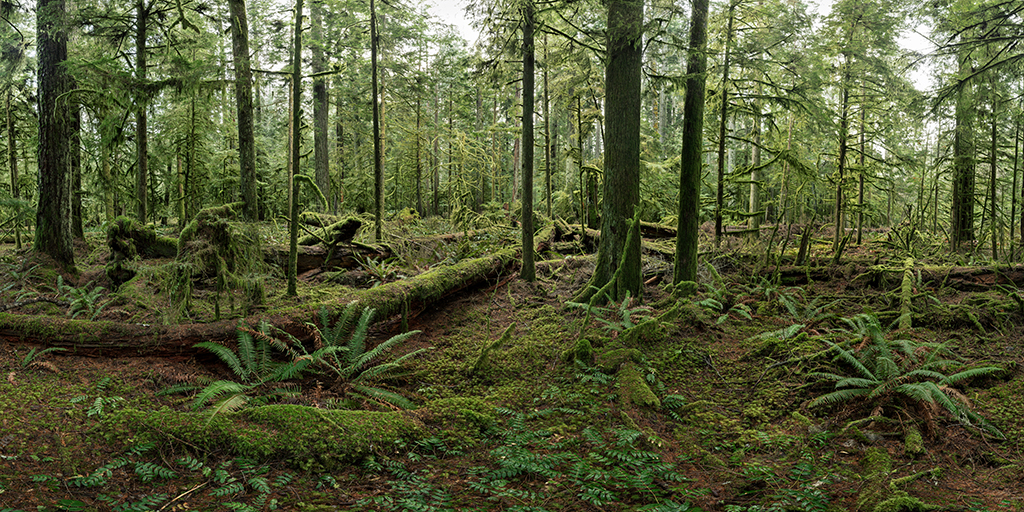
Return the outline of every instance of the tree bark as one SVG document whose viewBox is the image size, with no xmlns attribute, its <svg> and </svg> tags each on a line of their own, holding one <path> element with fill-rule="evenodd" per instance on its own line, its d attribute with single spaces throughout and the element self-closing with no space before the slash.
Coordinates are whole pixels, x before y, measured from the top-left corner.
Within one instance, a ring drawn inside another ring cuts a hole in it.
<svg viewBox="0 0 1024 512">
<path fill-rule="evenodd" d="M 64 0 L 39 0 L 37 7 L 37 48 L 39 93 L 38 196 L 34 250 L 52 257 L 58 264 L 74 271 L 74 257 L 71 228 L 71 184 L 69 154 L 70 134 L 68 104 L 62 97 L 70 90 L 70 80 L 64 64 L 67 59 L 67 35 L 65 31 L 66 16 Z"/>
<path fill-rule="evenodd" d="M 374 185 L 374 205 L 375 225 L 374 232 L 376 241 L 382 241 L 383 190 L 383 176 L 381 138 L 379 85 L 378 70 L 378 54 L 379 36 L 377 32 L 377 16 L 375 0 L 370 0 L 371 83 L 372 121 Z"/>
<path fill-rule="evenodd" d="M 297 296 L 297 251 L 298 229 L 298 185 L 293 177 L 299 172 L 300 158 L 301 128 L 301 73 L 303 0 L 296 0 L 295 9 L 293 52 L 292 59 L 291 92 L 291 114 L 290 118 L 292 127 L 289 139 L 290 147 L 290 166 L 288 176 L 289 232 L 289 259 L 286 271 L 287 277 L 287 296 Z"/>
<path fill-rule="evenodd" d="M 601 225 L 601 238 L 595 272 L 588 286 L 577 295 L 576 302 L 587 302 L 594 292 L 615 279 L 610 295 L 613 300 L 622 300 L 627 294 L 639 298 L 642 288 L 640 238 L 628 236 L 631 221 L 639 204 L 641 84 L 644 0 L 613 0 L 608 3 L 608 61 L 606 69 L 606 88 L 605 115 L 606 129 L 603 202 Z"/>
<path fill-rule="evenodd" d="M 521 278 L 530 283 L 536 279 L 533 248 L 534 229 L 533 208 L 534 139 L 535 61 L 534 22 L 534 8 L 532 0 L 527 0 L 523 8 L 523 92 L 522 125 L 523 152 L 522 165 L 522 187 L 523 191 L 521 207 L 522 217 L 522 261 Z"/>
<path fill-rule="evenodd" d="M 16 129 L 14 120 L 12 100 L 13 92 L 13 86 L 8 88 L 5 100 L 6 112 L 6 128 L 8 140 L 7 154 L 8 158 L 10 183 L 11 183 L 11 195 L 14 200 L 20 199 L 20 194 L 16 139 Z M 23 222 L 19 217 L 14 224 L 14 229 L 16 249 L 21 250 L 22 246 L 21 229 Z M 20 216 L 22 209 L 18 207 L 18 215 Z"/>
<path fill-rule="evenodd" d="M 148 145 L 147 110 L 148 96 L 145 87 L 147 79 L 147 70 L 146 47 L 148 18 L 149 12 L 145 0 L 140 0 L 136 7 L 136 82 L 136 162 L 137 168 L 136 185 L 137 217 L 140 222 L 147 223 L 148 214 Z"/>
<path fill-rule="evenodd" d="M 728 97 L 730 58 L 730 52 L 733 34 L 733 25 L 735 17 L 735 1 L 730 0 L 724 54 L 724 61 L 720 94 L 721 100 L 718 155 L 716 189 L 715 216 L 715 233 L 714 242 L 716 247 L 720 247 L 723 231 L 724 188 L 727 133 L 727 125 L 729 118 Z"/>
<path fill-rule="evenodd" d="M 952 250 L 960 250 L 963 243 L 974 240 L 974 203 L 975 179 L 974 110 L 975 106 L 972 91 L 973 85 L 968 83 L 962 86 L 956 96 L 955 113 L 955 124 L 953 150 L 954 151 L 951 218 L 952 224 L 950 231 Z M 958 57 L 959 69 L 959 76 L 966 76 L 970 71 L 969 56 L 965 54 Z"/>
<path fill-rule="evenodd" d="M 330 196 L 330 168 L 328 138 L 328 125 L 329 103 L 327 84 L 327 79 L 323 76 L 316 76 L 313 80 L 312 94 L 313 98 L 314 155 L 315 177 L 315 182 L 325 200 Z M 314 75 L 320 75 L 326 71 L 324 51 L 322 4 L 322 0 L 316 0 L 311 3 L 311 34 L 312 60 L 312 71 Z M 320 205 L 320 211 L 327 211 L 329 205 L 324 203 Z"/>
<path fill-rule="evenodd" d="M 707 19 L 710 0 L 693 0 L 690 29 L 689 52 L 687 63 L 687 78 L 682 131 L 682 141 L 676 250 L 673 283 L 677 285 L 685 281 L 696 281 L 697 267 L 697 254 L 703 143 L 703 125 L 704 117 L 707 33 Z"/>
<path fill-rule="evenodd" d="M 249 33 L 245 0 L 229 0 L 231 34 L 232 38 L 232 53 L 235 77 L 235 93 L 237 116 L 241 198 L 244 203 L 243 215 L 246 220 L 253 221 L 258 219 L 257 180 L 255 161 L 255 144 L 252 87 L 252 76 L 248 35 Z"/>
</svg>

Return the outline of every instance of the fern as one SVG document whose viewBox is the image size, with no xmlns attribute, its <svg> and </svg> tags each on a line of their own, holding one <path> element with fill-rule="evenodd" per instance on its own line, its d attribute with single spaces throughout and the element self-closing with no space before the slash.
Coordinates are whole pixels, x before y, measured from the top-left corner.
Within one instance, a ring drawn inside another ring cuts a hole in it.
<svg viewBox="0 0 1024 512">
<path fill-rule="evenodd" d="M 159 465 L 149 462 L 137 462 L 134 469 L 136 474 L 140 477 L 143 482 L 150 482 L 157 479 L 167 479 L 174 478 L 178 475 L 174 471 Z"/>
<path fill-rule="evenodd" d="M 216 497 L 223 497 L 240 493 L 244 491 L 244 484 L 239 481 L 232 481 L 223 486 L 216 489 L 210 492 L 210 495 Z"/>
</svg>

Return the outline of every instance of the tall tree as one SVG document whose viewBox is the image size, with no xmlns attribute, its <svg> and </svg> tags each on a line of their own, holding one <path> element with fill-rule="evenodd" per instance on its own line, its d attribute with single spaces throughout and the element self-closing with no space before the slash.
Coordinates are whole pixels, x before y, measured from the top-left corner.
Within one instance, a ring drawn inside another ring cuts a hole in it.
<svg viewBox="0 0 1024 512">
<path fill-rule="evenodd" d="M 710 0 L 693 0 L 687 66 L 687 79 L 683 118 L 677 234 L 673 283 L 677 285 L 685 281 L 696 281 L 700 198 L 700 186 L 702 170 L 703 131 L 707 51 L 707 19 Z"/>
<path fill-rule="evenodd" d="M 149 6 L 145 0 L 140 0 L 136 5 L 136 33 L 135 78 L 137 82 L 136 117 L 136 154 L 137 178 L 136 185 L 137 217 L 141 223 L 147 222 L 148 214 L 148 139 L 147 116 L 148 91 L 145 85 L 147 78 L 147 32 L 149 16 Z"/>
<path fill-rule="evenodd" d="M 522 213 L 522 263 L 521 276 L 524 281 L 531 282 L 535 280 L 534 250 L 533 185 L 534 163 L 534 110 L 535 88 L 535 16 L 533 0 L 526 0 L 523 9 L 523 86 L 522 121 L 523 154 L 522 163 L 522 187 L 523 191 L 521 207 Z"/>
<path fill-rule="evenodd" d="M 374 209 L 375 223 L 374 232 L 376 241 L 382 241 L 382 222 L 384 191 L 382 143 L 381 136 L 381 121 L 379 89 L 378 56 L 379 38 L 377 22 L 377 13 L 375 0 L 370 0 L 370 34 L 371 56 L 371 85 L 372 119 L 374 191 Z"/>
<path fill-rule="evenodd" d="M 312 71 L 314 76 L 312 89 L 313 101 L 314 161 L 316 184 L 325 200 L 329 195 L 330 187 L 330 168 L 328 138 L 328 124 L 329 104 L 324 46 L 325 42 L 324 37 L 323 0 L 312 1 L 310 8 L 311 19 L 310 34 L 312 50 Z M 328 207 L 326 203 L 321 205 L 321 211 L 326 211 Z"/>
<path fill-rule="evenodd" d="M 955 124 L 953 146 L 953 158 L 952 197 L 950 241 L 954 250 L 960 250 L 963 243 L 974 240 L 975 162 L 974 128 L 975 112 L 973 84 L 965 79 L 972 72 L 969 51 L 965 50 L 958 56 L 959 74 L 965 81 L 961 86 L 955 97 Z"/>
<path fill-rule="evenodd" d="M 252 91 L 252 76 L 249 46 L 249 30 L 245 0 L 229 0 L 230 20 L 230 27 L 232 39 L 232 53 L 235 76 L 235 90 L 238 131 L 238 146 L 240 169 L 240 184 L 242 200 L 245 204 L 243 217 L 251 221 L 257 220 L 258 215 L 255 143 Z"/>
<path fill-rule="evenodd" d="M 69 92 L 70 85 L 65 66 L 67 55 L 66 13 L 64 0 L 39 0 L 36 13 L 39 98 L 38 189 L 37 215 L 34 250 L 50 256 L 58 263 L 70 269 L 75 267 L 71 228 L 71 182 L 69 157 L 70 121 L 67 102 L 63 96 Z"/>
<path fill-rule="evenodd" d="M 598 289 L 611 284 L 609 296 L 616 300 L 624 298 L 628 294 L 638 298 L 642 288 L 640 242 L 639 237 L 628 237 L 630 222 L 639 203 L 640 179 L 640 151 L 641 73 L 643 50 L 643 0 L 609 0 L 608 5 L 605 116 L 606 122 L 603 203 L 597 265 L 588 287 L 577 296 L 577 301 L 589 300 Z"/>
<path fill-rule="evenodd" d="M 295 6 L 293 34 L 293 47 L 291 77 L 291 112 L 290 121 L 292 126 L 289 139 L 290 159 L 288 182 L 289 228 L 289 255 L 287 273 L 287 296 L 297 296 L 297 250 L 298 228 L 298 184 L 295 179 L 301 160 L 300 150 L 301 134 L 301 82 L 303 6 L 303 0 L 296 0 Z"/>
</svg>

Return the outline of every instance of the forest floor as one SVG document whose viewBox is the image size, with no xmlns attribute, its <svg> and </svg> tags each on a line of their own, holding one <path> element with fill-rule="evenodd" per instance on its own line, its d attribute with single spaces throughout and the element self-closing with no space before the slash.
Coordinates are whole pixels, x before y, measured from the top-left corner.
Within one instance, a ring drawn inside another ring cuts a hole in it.
<svg viewBox="0 0 1024 512">
<path fill-rule="evenodd" d="M 949 262 L 914 260 L 870 239 L 833 267 L 823 246 L 805 268 L 762 266 L 766 243 L 704 254 L 697 295 L 676 299 L 658 281 L 667 263 L 647 255 L 644 298 L 590 309 L 567 302 L 586 283 L 593 264 L 586 257 L 556 258 L 540 265 L 536 283 L 525 283 L 512 273 L 451 294 L 403 318 L 388 319 L 369 328 L 370 347 L 400 333 L 404 322 L 419 332 L 383 356 L 383 362 L 424 347 L 387 379 L 357 381 L 310 370 L 279 386 L 250 381 L 205 348 L 160 358 L 141 351 L 94 355 L 24 343 L 7 329 L 0 350 L 0 510 L 534 510 L 666 510 L 751 511 L 788 510 L 1024 510 L 1024 306 L 1018 283 L 992 284 L 1009 266 L 975 266 L 970 286 L 957 285 Z M 132 293 L 113 292 L 102 271 L 108 255 L 102 233 L 92 233 L 78 248 L 78 276 L 61 276 L 10 246 L 0 247 L 2 315 L 92 316 L 97 320 L 166 322 L 166 312 Z M 285 284 L 279 269 L 266 278 L 267 302 L 304 302 L 351 293 L 314 272 L 301 281 L 298 300 L 282 296 Z M 193 384 L 199 390 L 218 381 L 243 383 L 243 407 L 216 415 L 192 393 L 160 393 L 170 387 Z M 392 262 L 366 263 L 361 271 L 385 280 L 412 279 L 420 270 Z M 848 377 L 845 389 L 869 390 L 872 394 L 841 396 L 812 406 L 812 400 L 837 390 L 821 373 Z M 486 255 L 492 248 L 461 241 L 446 254 Z M 398 411 L 380 391 L 397 393 L 416 404 L 411 411 Z M 247 330 L 249 344 L 287 334 Z M 952 401 L 915 394 L 924 381 Z M 327 336 L 328 327 L 309 317 L 310 331 Z M 379 410 L 379 416 L 344 416 L 356 410 Z M 291 410 L 298 427 L 273 414 Z M 891 350 L 886 360 L 869 359 L 871 351 Z M 938 378 L 993 365 L 952 380 Z M 171 259 L 151 259 L 144 265 L 167 266 Z M 866 378 L 850 358 L 860 361 L 873 378 Z"/>
</svg>

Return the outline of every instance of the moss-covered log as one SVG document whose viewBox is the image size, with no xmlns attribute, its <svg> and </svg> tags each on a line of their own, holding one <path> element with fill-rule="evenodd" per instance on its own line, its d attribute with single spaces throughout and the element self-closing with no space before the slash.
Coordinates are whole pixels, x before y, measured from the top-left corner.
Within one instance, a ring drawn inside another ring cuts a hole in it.
<svg viewBox="0 0 1024 512">
<path fill-rule="evenodd" d="M 236 330 L 239 320 L 229 320 L 200 324 L 166 325 L 142 324 L 123 324 L 115 322 L 78 320 L 53 316 L 0 313 L 0 338 L 7 342 L 64 347 L 79 355 L 148 355 L 169 356 L 195 354 L 193 345 L 201 341 L 232 342 L 236 337 Z M 322 307 L 337 309 L 356 301 L 377 311 L 375 321 L 385 321 L 405 311 L 414 311 L 436 302 L 453 293 L 476 285 L 511 271 L 517 261 L 515 251 L 508 250 L 490 256 L 464 261 L 454 265 L 437 267 L 415 277 L 323 301 L 282 308 L 242 320 L 250 326 L 263 319 L 303 340 L 309 336 L 307 325 Z"/>
<path fill-rule="evenodd" d="M 351 241 L 362 225 L 362 221 L 355 217 L 349 217 L 321 228 L 323 229 L 314 229 L 310 230 L 311 234 L 302 237 L 298 240 L 298 244 L 302 246 L 311 246 L 323 243 L 330 246 Z"/>
<path fill-rule="evenodd" d="M 297 272 L 301 274 L 317 268 L 354 268 L 359 266 L 359 259 L 385 259 L 393 257 L 393 253 L 386 247 L 355 246 L 351 247 L 335 247 L 332 252 L 321 246 L 300 246 L 298 248 Z M 288 253 L 288 247 L 281 245 L 264 247 L 264 261 L 283 267 L 287 263 Z"/>
<path fill-rule="evenodd" d="M 914 275 L 920 274 L 920 283 L 927 287 L 936 289 L 947 288 L 970 292 L 990 290 L 1000 285 L 1024 286 L 1024 265 L 985 267 L 949 267 L 927 266 L 913 268 Z M 849 286 L 858 287 L 893 289 L 902 284 L 905 268 L 901 266 L 859 266 L 851 264 L 836 266 L 781 266 L 778 271 L 782 283 L 789 286 L 806 284 L 810 281 L 825 281 L 842 278 L 848 282 Z"/>
<path fill-rule="evenodd" d="M 106 428 L 114 437 L 146 440 L 161 445 L 175 445 L 212 452 L 227 452 L 233 455 L 260 460 L 270 459 L 287 461 L 292 466 L 307 470 L 331 471 L 341 468 L 404 440 L 409 441 L 422 437 L 427 428 L 412 413 L 333 410 L 325 410 L 295 405 L 267 405 L 211 417 L 209 412 L 182 412 L 165 408 L 153 411 L 123 410 L 103 421 Z"/>
</svg>

